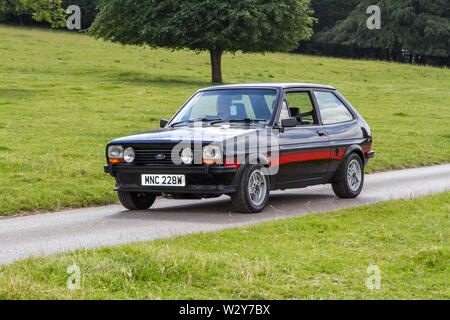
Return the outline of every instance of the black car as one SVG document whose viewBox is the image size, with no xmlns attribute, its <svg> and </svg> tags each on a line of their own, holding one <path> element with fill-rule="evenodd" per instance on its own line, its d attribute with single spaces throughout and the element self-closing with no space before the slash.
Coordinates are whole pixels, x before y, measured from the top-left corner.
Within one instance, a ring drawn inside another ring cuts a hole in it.
<svg viewBox="0 0 450 320">
<path fill-rule="evenodd" d="M 262 211 L 268 202 L 270 190 L 279 190 L 331 183 L 336 196 L 343 198 L 355 198 L 361 193 L 364 181 L 364 169 L 369 159 L 374 157 L 375 152 L 371 150 L 372 138 L 369 126 L 344 97 L 333 87 L 308 84 L 278 84 L 253 84 L 220 86 L 199 90 L 186 102 L 170 121 L 161 120 L 161 129 L 138 134 L 114 140 L 108 144 L 106 152 L 108 165 L 104 169 L 116 179 L 116 189 L 120 201 L 125 208 L 132 210 L 148 209 L 158 196 L 165 195 L 177 199 L 196 199 L 218 197 L 225 194 L 230 196 L 235 209 L 240 212 L 253 213 Z"/>
</svg>

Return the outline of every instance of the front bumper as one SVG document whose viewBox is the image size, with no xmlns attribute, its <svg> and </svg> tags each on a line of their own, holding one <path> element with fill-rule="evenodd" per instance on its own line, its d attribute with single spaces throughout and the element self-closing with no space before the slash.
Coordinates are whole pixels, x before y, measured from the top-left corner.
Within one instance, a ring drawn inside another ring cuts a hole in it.
<svg viewBox="0 0 450 320">
<path fill-rule="evenodd" d="M 141 165 L 139 166 L 134 165 L 122 164 L 110 165 L 104 166 L 104 171 L 113 176 L 116 180 L 116 191 L 161 193 L 172 194 L 184 194 L 213 195 L 228 194 L 236 192 L 238 186 L 233 183 L 234 178 L 236 174 L 236 167 L 232 166 L 208 166 L 208 165 L 194 166 Z M 186 177 L 186 187 L 150 187 L 141 185 L 141 174 L 184 174 Z"/>
<path fill-rule="evenodd" d="M 369 152 L 365 152 L 364 157 L 365 166 L 367 166 L 369 161 L 369 159 L 373 159 L 375 156 L 375 151 L 367 151 Z"/>
<path fill-rule="evenodd" d="M 375 151 L 369 151 L 368 153 L 367 151 L 365 155 L 366 159 L 371 159 L 375 157 Z"/>
</svg>

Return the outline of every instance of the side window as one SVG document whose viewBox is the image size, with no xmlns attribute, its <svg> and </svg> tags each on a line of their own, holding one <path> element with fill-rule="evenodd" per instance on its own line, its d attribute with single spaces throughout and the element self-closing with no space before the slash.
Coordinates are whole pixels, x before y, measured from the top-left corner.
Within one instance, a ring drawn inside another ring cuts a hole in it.
<svg viewBox="0 0 450 320">
<path fill-rule="evenodd" d="M 297 118 L 297 120 L 299 125 L 309 125 L 318 124 L 317 120 L 314 113 L 314 108 L 310 97 L 309 92 L 287 92 L 285 95 L 288 102 L 289 107 L 291 116 Z"/>
<path fill-rule="evenodd" d="M 351 120 L 354 118 L 350 112 L 343 104 L 333 93 L 324 91 L 315 91 L 314 93 L 317 100 L 318 105 L 320 112 L 323 124 L 330 124 L 346 122 Z"/>
<path fill-rule="evenodd" d="M 280 112 L 279 121 L 290 118 L 290 113 L 286 101 L 283 101 L 282 107 Z"/>
</svg>

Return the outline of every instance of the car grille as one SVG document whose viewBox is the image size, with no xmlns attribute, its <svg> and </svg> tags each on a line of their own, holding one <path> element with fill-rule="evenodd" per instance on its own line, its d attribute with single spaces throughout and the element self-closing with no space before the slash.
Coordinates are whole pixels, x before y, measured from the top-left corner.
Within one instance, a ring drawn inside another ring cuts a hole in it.
<svg viewBox="0 0 450 320">
<path fill-rule="evenodd" d="M 172 150 L 135 150 L 135 163 L 140 164 L 173 164 L 171 156 Z M 164 158 L 163 160 L 162 157 L 158 158 L 158 156 L 162 156 L 163 154 Z"/>
</svg>

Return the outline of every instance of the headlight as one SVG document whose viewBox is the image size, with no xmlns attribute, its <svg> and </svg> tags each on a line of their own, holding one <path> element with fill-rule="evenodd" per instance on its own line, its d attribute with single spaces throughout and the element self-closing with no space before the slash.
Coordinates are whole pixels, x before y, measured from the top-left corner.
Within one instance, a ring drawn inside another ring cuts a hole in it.
<svg viewBox="0 0 450 320">
<path fill-rule="evenodd" d="M 223 157 L 222 155 L 222 151 L 220 147 L 216 145 L 208 145 L 203 148 L 203 163 L 208 164 L 221 164 L 222 162 Z"/>
<path fill-rule="evenodd" d="M 193 160 L 193 153 L 191 149 L 192 148 L 184 148 L 181 153 L 181 159 L 184 164 L 192 164 Z"/>
<path fill-rule="evenodd" d="M 123 154 L 123 159 L 124 157 L 125 162 L 130 163 L 132 163 L 135 159 L 135 152 L 133 148 L 130 147 L 126 149 L 125 150 Z"/>
<path fill-rule="evenodd" d="M 118 145 L 113 145 L 108 147 L 108 158 L 111 163 L 119 163 L 124 161 L 123 156 L 124 158 L 124 151 L 122 146 Z"/>
</svg>

